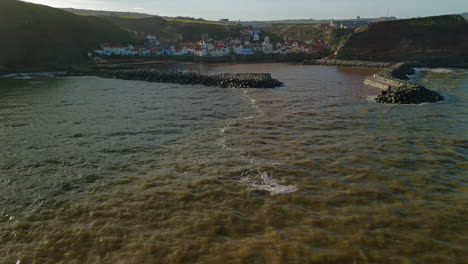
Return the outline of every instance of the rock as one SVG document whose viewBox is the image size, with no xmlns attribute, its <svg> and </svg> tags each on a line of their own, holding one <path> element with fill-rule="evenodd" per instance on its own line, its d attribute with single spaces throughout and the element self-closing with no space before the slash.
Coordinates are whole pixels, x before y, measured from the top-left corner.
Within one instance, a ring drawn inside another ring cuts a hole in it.
<svg viewBox="0 0 468 264">
<path fill-rule="evenodd" d="M 410 104 L 433 103 L 438 102 L 444 100 L 444 97 L 433 91 L 427 89 L 421 86 L 416 84 L 409 83 L 403 85 L 399 87 L 392 87 L 386 90 L 382 91 L 381 95 L 377 96 L 376 100 L 378 103 L 389 104 Z"/>
<path fill-rule="evenodd" d="M 433 103 L 444 100 L 444 97 L 437 93 L 417 84 L 407 81 L 408 77 L 407 76 L 414 73 L 414 68 L 422 66 L 416 63 L 398 63 L 386 70 L 375 75 L 374 77 L 386 83 L 392 84 L 388 89 L 381 92 L 381 95 L 377 96 L 376 100 L 378 103 L 389 104 L 410 104 Z"/>
</svg>

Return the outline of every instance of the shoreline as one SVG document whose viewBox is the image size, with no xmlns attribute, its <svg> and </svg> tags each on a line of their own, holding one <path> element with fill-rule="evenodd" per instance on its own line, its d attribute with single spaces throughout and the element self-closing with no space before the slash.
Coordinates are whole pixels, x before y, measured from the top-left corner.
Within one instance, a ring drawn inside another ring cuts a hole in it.
<svg viewBox="0 0 468 264">
<path fill-rule="evenodd" d="M 324 54 L 313 54 L 307 56 L 301 54 L 290 56 L 291 55 L 242 56 L 220 57 L 205 57 L 183 56 L 163 56 L 136 58 L 128 58 L 124 59 L 115 57 L 105 58 L 105 60 L 90 62 L 82 64 L 60 65 L 51 65 L 11 68 L 0 67 L 0 76 L 11 74 L 43 72 L 50 72 L 71 71 L 83 69 L 87 70 L 104 69 L 134 69 L 135 67 L 149 65 L 159 65 L 173 63 L 237 63 L 241 64 L 270 63 L 301 63 L 302 65 L 333 66 L 359 68 L 370 68 L 387 69 L 396 64 L 403 61 L 377 61 L 355 60 L 345 60 L 329 59 L 323 58 Z M 439 68 L 437 67 L 468 69 L 468 57 L 454 58 L 449 57 L 445 58 L 431 58 L 408 60 L 404 61 L 415 61 L 423 67 L 432 68 Z"/>
<path fill-rule="evenodd" d="M 306 60 L 302 63 L 305 65 L 309 65 L 330 66 L 346 67 L 359 68 L 388 68 L 395 64 L 394 62 L 387 62 L 369 61 L 347 60 L 325 59 L 317 59 L 315 60 Z"/>
</svg>

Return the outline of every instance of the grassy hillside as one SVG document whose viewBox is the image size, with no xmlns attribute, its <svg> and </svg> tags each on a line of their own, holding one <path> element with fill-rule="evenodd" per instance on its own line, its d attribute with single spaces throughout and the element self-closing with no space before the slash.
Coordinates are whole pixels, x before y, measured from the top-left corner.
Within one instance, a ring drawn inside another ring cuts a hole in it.
<svg viewBox="0 0 468 264">
<path fill-rule="evenodd" d="M 344 42 L 351 34 L 355 30 L 349 29 L 323 28 L 317 28 L 311 25 L 288 25 L 284 24 L 282 25 L 279 24 L 275 25 L 271 25 L 263 27 L 264 30 L 270 32 L 280 35 L 288 36 L 295 39 L 306 40 L 320 40 L 324 41 L 333 48 L 336 49 L 341 46 Z"/>
<path fill-rule="evenodd" d="M 393 60 L 408 59 L 416 59 L 426 57 L 461 56 L 466 56 L 468 52 L 468 23 L 461 15 L 442 16 L 421 18 L 393 21 L 381 22 L 372 25 L 367 29 L 361 32 L 352 34 L 340 50 L 337 57 L 341 59 Z"/>
<path fill-rule="evenodd" d="M 102 42 L 108 41 L 116 43 L 125 43 L 131 40 L 131 34 L 108 21 L 101 18 L 89 16 L 79 16 L 55 8 L 12 0 L 0 0 L 0 32 L 1 36 L 0 47 L 2 53 L 0 57 L 0 72 L 64 65 L 77 64 L 86 62 L 87 52 L 97 46 Z"/>
<path fill-rule="evenodd" d="M 108 11 L 94 10 L 81 9 L 67 8 L 62 8 L 62 10 L 73 13 L 78 15 L 99 16 L 111 16 L 126 17 L 137 18 L 152 17 L 153 15 L 143 13 L 129 12 Z"/>
<path fill-rule="evenodd" d="M 192 18 L 180 17 L 168 18 L 166 17 L 165 19 L 170 22 L 179 22 L 192 23 L 211 24 L 225 26 L 231 24 L 219 22 L 215 21 L 211 21 L 202 19 L 196 19 Z"/>
<path fill-rule="evenodd" d="M 210 38 L 219 39 L 231 36 L 238 36 L 240 33 L 240 27 L 236 25 L 227 25 L 212 23 L 208 23 L 201 21 L 193 21 L 189 20 L 183 21 L 179 21 L 176 19 L 167 19 L 159 17 L 141 18 L 124 18 L 111 16 L 113 17 L 106 17 L 106 19 L 126 30 L 151 33 L 155 35 L 160 39 L 165 41 L 176 40 L 181 36 L 185 41 L 196 41 L 201 40 L 203 34 L 208 34 Z"/>
<path fill-rule="evenodd" d="M 271 25 L 314 25 L 323 23 L 328 24 L 330 23 L 331 19 L 318 19 L 320 20 L 312 19 L 288 19 L 284 20 L 280 20 L 260 21 L 240 21 L 239 23 L 243 25 L 250 25 L 259 27 L 263 27 Z M 361 18 L 361 20 L 366 20 L 372 22 L 382 21 L 397 20 L 397 18 L 395 17 L 380 17 L 378 18 Z M 346 21 L 351 20 L 356 18 L 350 18 L 348 19 L 335 19 L 333 20 L 337 23 L 341 21 Z"/>
</svg>

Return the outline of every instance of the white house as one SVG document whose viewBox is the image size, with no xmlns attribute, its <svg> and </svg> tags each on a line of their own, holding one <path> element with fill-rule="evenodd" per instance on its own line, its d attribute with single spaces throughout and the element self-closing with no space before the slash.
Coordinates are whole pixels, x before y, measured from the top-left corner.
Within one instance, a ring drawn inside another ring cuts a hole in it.
<svg viewBox="0 0 468 264">
<path fill-rule="evenodd" d="M 188 49 L 186 46 L 183 46 L 177 50 L 174 54 L 176 56 L 181 56 L 189 54 Z"/>
<path fill-rule="evenodd" d="M 243 32 L 243 34 L 253 36 L 254 34 L 254 28 L 250 27 L 244 27 L 243 30 L 242 34 Z"/>
<path fill-rule="evenodd" d="M 235 53 L 238 55 L 254 55 L 254 52 L 252 48 L 242 47 L 244 46 L 239 46 L 235 48 Z"/>
<path fill-rule="evenodd" d="M 194 55 L 199 56 L 208 56 L 208 50 L 206 49 L 198 49 L 200 50 L 195 50 Z"/>
<path fill-rule="evenodd" d="M 117 56 L 124 56 L 135 55 L 139 52 L 134 51 L 134 46 L 130 45 L 126 46 L 118 46 L 104 45 L 105 44 L 101 45 L 102 50 L 95 50 L 96 53 L 108 56 L 114 55 Z"/>
<path fill-rule="evenodd" d="M 240 45 L 242 42 L 243 41 L 239 38 L 234 38 L 230 40 L 230 44 L 233 45 Z"/>
<path fill-rule="evenodd" d="M 263 46 L 259 44 L 252 44 L 251 47 L 254 52 L 263 52 Z"/>
<path fill-rule="evenodd" d="M 212 56 L 229 56 L 230 54 L 229 48 L 227 47 L 222 46 L 218 46 L 213 50 L 209 52 L 209 55 Z"/>
<path fill-rule="evenodd" d="M 272 53 L 273 51 L 273 46 L 272 44 L 268 42 L 264 42 L 262 46 L 263 46 L 263 53 L 268 54 Z"/>
<path fill-rule="evenodd" d="M 199 41 L 198 44 L 201 47 L 199 48 L 206 49 L 209 51 L 214 50 L 215 46 L 212 44 L 208 42 L 201 40 L 203 41 Z"/>
<path fill-rule="evenodd" d="M 260 40 L 260 35 L 258 34 L 254 34 L 253 39 L 254 42 L 256 42 Z"/>
<path fill-rule="evenodd" d="M 155 36 L 148 34 L 146 37 L 146 38 L 148 42 L 149 46 L 156 47 L 154 46 L 159 46 L 161 44 Z"/>
<path fill-rule="evenodd" d="M 140 56 L 150 56 L 151 54 L 151 49 L 149 47 L 143 46 L 135 46 L 135 50 L 138 54 Z"/>
</svg>

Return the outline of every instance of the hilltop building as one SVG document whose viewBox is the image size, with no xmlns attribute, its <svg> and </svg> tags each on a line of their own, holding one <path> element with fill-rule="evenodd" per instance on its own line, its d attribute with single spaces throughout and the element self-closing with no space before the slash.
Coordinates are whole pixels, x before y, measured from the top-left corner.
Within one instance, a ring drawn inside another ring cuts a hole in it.
<svg viewBox="0 0 468 264">
<path fill-rule="evenodd" d="M 373 22 L 366 20 L 361 19 L 360 15 L 359 17 L 358 15 L 357 18 L 353 20 L 341 20 L 339 21 L 331 20 L 329 24 L 328 23 L 328 27 L 341 28 L 349 28 L 353 29 L 362 27 L 366 27 L 371 24 L 373 23 Z M 325 23 L 324 26 L 326 25 Z"/>
</svg>

